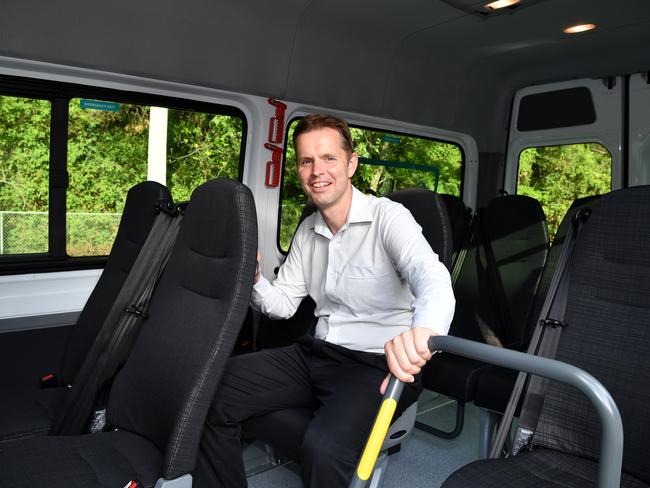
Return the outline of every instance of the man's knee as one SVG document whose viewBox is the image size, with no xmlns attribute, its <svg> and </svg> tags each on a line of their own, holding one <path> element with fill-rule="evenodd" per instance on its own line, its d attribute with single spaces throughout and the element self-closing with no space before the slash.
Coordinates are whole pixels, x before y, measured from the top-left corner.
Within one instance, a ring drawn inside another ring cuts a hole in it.
<svg viewBox="0 0 650 488">
<path fill-rule="evenodd" d="M 304 476 L 308 479 L 331 479 L 333 486 L 337 486 L 341 483 L 345 482 L 342 486 L 346 485 L 352 474 L 361 450 L 359 446 L 347 446 L 344 439 L 337 439 L 320 429 L 308 429 L 302 442 L 301 455 L 301 464 Z M 333 483 L 337 479 L 340 483 Z"/>
</svg>

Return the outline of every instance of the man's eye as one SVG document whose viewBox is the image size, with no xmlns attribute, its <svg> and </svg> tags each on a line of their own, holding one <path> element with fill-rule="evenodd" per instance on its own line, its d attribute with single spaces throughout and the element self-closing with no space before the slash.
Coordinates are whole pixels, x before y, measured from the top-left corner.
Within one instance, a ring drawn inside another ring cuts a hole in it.
<svg viewBox="0 0 650 488">
<path fill-rule="evenodd" d="M 327 156 L 327 160 L 330 161 L 334 161 L 336 158 L 333 156 Z"/>
<path fill-rule="evenodd" d="M 311 164 L 312 161 L 307 159 L 301 161 L 301 165 L 303 166 Z"/>
</svg>

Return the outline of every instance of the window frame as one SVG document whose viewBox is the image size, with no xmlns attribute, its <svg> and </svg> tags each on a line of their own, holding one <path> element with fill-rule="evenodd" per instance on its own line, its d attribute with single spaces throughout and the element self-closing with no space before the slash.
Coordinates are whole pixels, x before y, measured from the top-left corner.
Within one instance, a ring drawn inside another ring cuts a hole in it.
<svg viewBox="0 0 650 488">
<path fill-rule="evenodd" d="M 458 148 L 461 156 L 459 197 L 463 198 L 465 187 L 465 176 L 467 160 L 464 148 L 460 143 L 447 140 L 388 129 L 380 127 L 367 126 L 362 124 L 348 123 L 350 128 L 380 132 L 401 137 L 408 137 L 427 140 L 433 142 L 450 144 Z M 289 128 L 296 122 L 305 116 L 295 116 L 288 120 L 285 129 L 286 136 L 283 146 L 283 162 L 281 171 L 277 217 L 276 226 L 276 250 L 284 256 L 288 255 L 288 250 L 282 249 L 280 240 L 281 234 L 282 204 L 283 200 L 285 173 L 287 165 L 287 152 L 289 144 L 293 142 L 289 140 Z"/>
<path fill-rule="evenodd" d="M 242 135 L 237 179 L 241 182 L 243 178 L 246 143 L 248 135 L 248 121 L 244 112 L 237 107 L 188 99 L 76 84 L 4 75 L 0 75 L 0 95 L 45 100 L 51 102 L 50 128 L 49 190 L 48 215 L 48 251 L 44 253 L 0 255 L 0 276 L 22 273 L 47 272 L 103 268 L 109 256 L 69 256 L 66 251 L 66 220 L 67 216 L 66 197 L 68 188 L 67 155 L 69 103 L 74 98 L 102 100 L 120 103 L 162 107 L 179 110 L 192 111 L 237 117 L 242 121 Z"/>
<path fill-rule="evenodd" d="M 585 140 L 557 143 L 547 143 L 545 140 L 543 144 L 535 145 L 531 145 L 521 148 L 517 156 L 516 172 L 514 182 L 515 180 L 515 190 L 514 195 L 522 195 L 519 192 L 519 181 L 521 161 L 522 154 L 529 149 L 538 149 L 552 147 L 557 147 L 583 145 L 597 145 L 603 148 L 609 156 L 610 168 L 609 191 L 613 190 L 614 178 L 614 157 L 612 153 L 603 142 L 595 139 L 588 139 L 590 140 Z M 544 206 L 540 200 L 540 204 L 544 210 L 545 216 L 548 219 Z M 569 201 L 567 204 L 567 210 L 573 202 L 573 201 Z M 593 195 L 583 195 L 576 198 L 582 198 Z M 555 233 L 551 236 L 554 237 Z"/>
</svg>

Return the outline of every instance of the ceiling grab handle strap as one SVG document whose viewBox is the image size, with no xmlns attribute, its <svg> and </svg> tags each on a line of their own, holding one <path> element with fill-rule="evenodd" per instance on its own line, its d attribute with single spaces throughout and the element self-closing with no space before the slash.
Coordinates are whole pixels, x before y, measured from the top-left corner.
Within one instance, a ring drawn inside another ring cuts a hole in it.
<svg viewBox="0 0 650 488">
<path fill-rule="evenodd" d="M 374 467 L 393 417 L 405 384 L 393 376 L 391 376 L 370 434 L 349 486 L 349 488 L 365 488 L 374 470 Z"/>
</svg>

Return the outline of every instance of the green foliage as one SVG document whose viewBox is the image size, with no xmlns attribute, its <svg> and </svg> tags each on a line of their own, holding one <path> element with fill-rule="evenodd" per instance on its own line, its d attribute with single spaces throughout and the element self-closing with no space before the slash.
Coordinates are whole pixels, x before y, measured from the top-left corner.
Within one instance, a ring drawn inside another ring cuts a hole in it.
<svg viewBox="0 0 650 488">
<path fill-rule="evenodd" d="M 74 256 L 107 254 L 114 238 L 127 191 L 133 185 L 146 179 L 149 123 L 149 106 L 122 104 L 117 112 L 80 108 L 80 99 L 72 99 L 69 106 L 67 165 L 70 180 L 67 195 L 67 253 Z M 0 96 L 0 210 L 48 212 L 50 107 L 49 101 Z M 169 109 L 168 115 L 167 182 L 176 201 L 188 200 L 193 189 L 208 179 L 219 177 L 238 178 L 243 122 L 235 117 Z M 14 217 L 10 227 L 5 228 L 4 250 L 6 254 L 32 252 L 47 252 L 47 222 L 24 215 L 20 222 Z"/>
<path fill-rule="evenodd" d="M 45 101 L 4 96 L 0 96 L 0 211 L 40 211 L 48 209 L 48 200 L 50 113 L 50 102 Z"/>
<path fill-rule="evenodd" d="M 398 136 L 383 132 L 357 128 L 350 128 L 358 156 L 377 160 L 410 163 L 426 166 L 437 166 L 440 171 L 440 179 L 438 183 L 438 192 L 460 195 L 462 156 L 460 149 L 452 144 L 410 136 Z M 395 190 L 412 187 L 422 187 L 435 190 L 435 176 L 433 172 L 364 164 L 360 164 L 352 181 L 361 192 L 383 196 Z M 288 144 L 286 155 L 282 196 L 282 205 L 280 227 L 280 245 L 282 250 L 287 250 L 306 200 L 299 183 L 295 168 L 295 151 L 292 144 Z M 294 125 L 289 129 L 288 140 L 292 140 Z"/>
<path fill-rule="evenodd" d="M 571 144 L 573 145 L 552 146 L 526 149 L 520 154 L 517 193 L 535 198 L 540 201 L 545 212 L 551 237 L 555 235 L 558 226 L 573 200 L 586 196 L 607 193 L 611 187 L 611 156 L 605 148 L 598 144 Z"/>
<path fill-rule="evenodd" d="M 149 112 L 148 107 L 122 104 L 117 112 L 80 108 L 80 99 L 72 99 L 69 108 L 68 143 L 68 170 L 70 182 L 67 194 L 67 212 L 95 212 L 118 213 L 122 211 L 124 198 L 129 188 L 138 182 L 145 180 L 147 175 L 148 122 Z"/>
<path fill-rule="evenodd" d="M 168 185 L 176 201 L 188 200 L 193 189 L 209 179 L 218 178 L 238 179 L 240 155 L 240 148 L 243 135 L 242 120 L 234 117 L 177 110 L 170 110 L 168 124 Z"/>
</svg>

